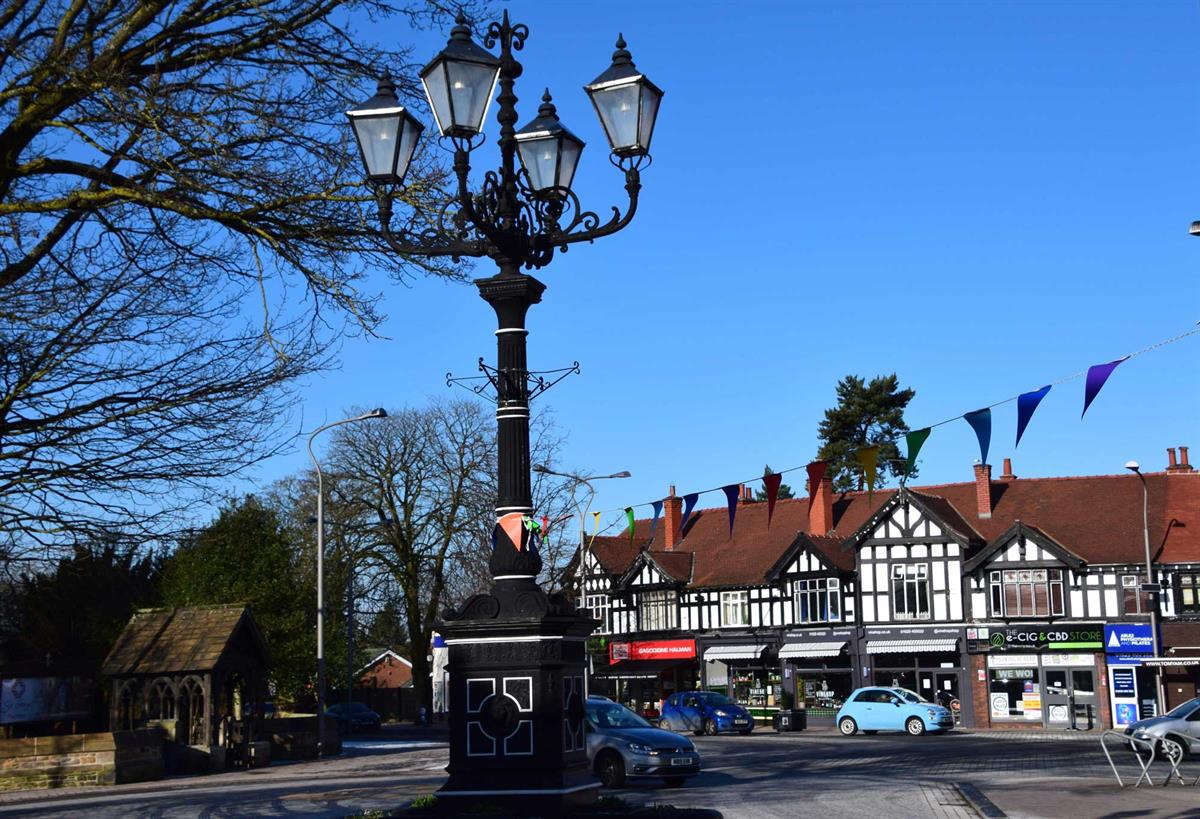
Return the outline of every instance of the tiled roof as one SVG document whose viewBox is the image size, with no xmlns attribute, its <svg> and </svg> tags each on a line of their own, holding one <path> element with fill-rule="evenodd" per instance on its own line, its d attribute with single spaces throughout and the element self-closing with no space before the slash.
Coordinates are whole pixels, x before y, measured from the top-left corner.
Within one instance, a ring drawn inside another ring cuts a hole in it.
<svg viewBox="0 0 1200 819">
<path fill-rule="evenodd" d="M 1003 534 L 1018 520 L 1033 526 L 1090 564 L 1135 563 L 1142 560 L 1142 486 L 1136 474 L 1055 478 L 1023 478 L 991 481 L 992 517 L 977 517 L 975 481 L 909 488 L 935 514 L 973 544 L 973 551 Z M 808 498 L 778 500 L 769 529 L 766 503 L 739 503 L 732 537 L 725 507 L 697 510 L 689 520 L 682 540 L 675 545 L 674 552 L 695 555 L 691 587 L 758 585 L 799 534 L 807 530 Z M 1145 473 L 1149 497 L 1150 538 L 1156 562 L 1200 562 L 1200 473 Z M 874 491 L 873 495 L 855 491 L 834 496 L 834 529 L 828 536 L 810 537 L 814 546 L 835 566 L 853 570 L 854 550 L 844 549 L 845 542 L 895 495 L 896 489 Z M 657 556 L 662 550 L 664 520 L 660 519 L 651 539 L 651 519 L 636 520 L 632 545 L 628 536 L 596 539 L 593 548 L 604 567 L 615 574 L 622 573 L 647 541 Z"/>
<path fill-rule="evenodd" d="M 265 649 L 248 610 L 243 606 L 207 606 L 185 608 L 140 610 L 133 615 L 102 665 L 102 674 L 110 675 L 169 673 L 188 671 L 208 671 L 217 667 L 241 626 L 249 630 L 251 641 L 256 644 L 264 664 L 266 660 Z"/>
<path fill-rule="evenodd" d="M 647 556 L 664 572 L 673 579 L 677 581 L 687 582 L 691 580 L 692 576 L 694 557 L 693 553 L 674 551 L 647 551 Z"/>
</svg>

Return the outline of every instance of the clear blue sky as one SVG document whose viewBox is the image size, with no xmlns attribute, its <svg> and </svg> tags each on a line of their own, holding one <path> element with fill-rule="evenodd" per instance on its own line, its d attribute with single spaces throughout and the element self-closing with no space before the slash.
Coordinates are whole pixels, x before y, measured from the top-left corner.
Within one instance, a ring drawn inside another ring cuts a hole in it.
<svg viewBox="0 0 1200 819">
<path fill-rule="evenodd" d="M 573 249 L 538 274 L 549 289 L 530 315 L 530 366 L 552 368 L 580 360 L 583 373 L 560 384 L 544 399 L 569 437 L 563 465 L 585 472 L 633 471 L 633 479 L 601 483 L 596 510 L 659 499 L 671 483 L 684 493 L 807 463 L 816 454 L 816 427 L 842 375 L 894 373 L 917 392 L 906 418 L 914 429 L 1034 388 L 1193 328 L 1200 317 L 1200 240 L 1186 233 L 1200 213 L 1196 79 L 1198 8 L 1194 2 L 1112 3 L 643 2 L 633 4 L 512 2 L 511 15 L 531 28 L 519 86 L 521 124 L 533 116 L 543 85 L 552 87 L 563 122 L 587 141 L 576 186 L 588 206 L 602 213 L 625 195 L 582 87 L 608 65 L 616 32 L 623 31 L 638 66 L 665 90 L 639 215 L 623 233 Z M 1192 445 L 1200 462 L 1199 334 L 1121 365 L 1082 422 L 1083 378 L 1052 389 L 1015 452 L 1015 404 L 995 409 L 991 463 L 1010 455 L 1020 476 L 1113 473 L 1132 457 L 1150 471 L 1165 467 L 1167 446 Z M 470 286 L 425 281 L 386 289 L 386 340 L 346 342 L 342 369 L 305 386 L 304 421 L 308 430 L 354 405 L 394 407 L 448 394 L 444 373 L 471 374 L 478 356 L 494 357 L 494 315 Z M 936 429 L 921 453 L 921 484 L 968 480 L 978 451 L 969 425 L 962 421 Z M 262 483 L 307 465 L 301 446 L 255 473 Z M 494 161 L 494 122 L 475 164 Z M 418 37 L 431 57 L 445 40 L 440 32 Z M 701 498 L 702 507 L 724 504 L 719 493 Z"/>
</svg>

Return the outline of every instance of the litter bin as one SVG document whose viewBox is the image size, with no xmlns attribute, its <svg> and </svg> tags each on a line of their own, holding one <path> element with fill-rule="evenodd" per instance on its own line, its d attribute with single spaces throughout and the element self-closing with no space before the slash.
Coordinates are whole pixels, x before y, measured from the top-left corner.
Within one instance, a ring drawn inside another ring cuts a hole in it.
<svg viewBox="0 0 1200 819">
<path fill-rule="evenodd" d="M 789 709 L 777 711 L 772 718 L 773 722 L 773 726 L 776 732 L 799 731 L 806 729 L 806 711 L 802 709 L 800 710 Z"/>
</svg>

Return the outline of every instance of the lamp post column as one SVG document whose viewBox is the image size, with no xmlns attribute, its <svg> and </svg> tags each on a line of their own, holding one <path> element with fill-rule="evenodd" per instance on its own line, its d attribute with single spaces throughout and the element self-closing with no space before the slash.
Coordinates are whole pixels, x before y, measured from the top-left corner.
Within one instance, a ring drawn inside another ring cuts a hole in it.
<svg viewBox="0 0 1200 819">
<path fill-rule="evenodd" d="M 539 302 L 546 285 L 536 279 L 518 272 L 515 264 L 502 262 L 500 275 L 475 281 L 481 296 L 494 308 L 498 320 L 497 339 L 497 407 L 498 493 L 496 512 L 498 517 L 515 512 L 526 514 L 532 513 L 529 442 L 529 417 L 526 314 L 530 306 Z"/>
</svg>

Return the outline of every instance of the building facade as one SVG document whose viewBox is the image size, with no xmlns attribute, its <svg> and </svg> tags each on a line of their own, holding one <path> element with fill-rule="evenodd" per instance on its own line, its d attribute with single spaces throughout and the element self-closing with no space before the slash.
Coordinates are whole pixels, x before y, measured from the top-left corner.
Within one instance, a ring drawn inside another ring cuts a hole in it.
<svg viewBox="0 0 1200 819">
<path fill-rule="evenodd" d="M 806 498 L 779 500 L 769 521 L 767 507 L 743 491 L 731 534 L 725 508 L 696 511 L 682 527 L 680 499 L 671 487 L 660 521 L 640 520 L 621 537 L 596 537 L 579 557 L 575 575 L 585 607 L 603 624 L 591 641 L 591 691 L 614 697 L 653 719 L 662 699 L 675 691 L 699 688 L 724 692 L 764 721 L 779 708 L 806 708 L 810 724 L 829 723 L 849 691 L 866 684 L 899 685 L 951 706 L 964 726 L 1058 729 L 1121 725 L 1197 695 L 1200 666 L 1200 478 L 1182 449 L 1164 472 L 1144 474 L 1153 577 L 1146 578 L 1141 477 L 1131 474 L 1060 478 L 1017 478 L 1007 458 L 1003 474 L 994 479 L 988 465 L 976 465 L 972 482 L 835 494 L 825 480 Z M 1163 584 L 1158 598 L 1162 656 L 1154 660 L 1149 611 L 1156 595 L 1146 582 Z"/>
</svg>

